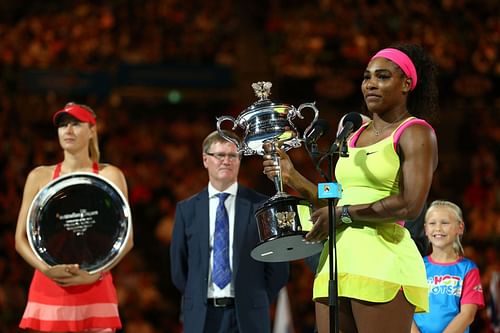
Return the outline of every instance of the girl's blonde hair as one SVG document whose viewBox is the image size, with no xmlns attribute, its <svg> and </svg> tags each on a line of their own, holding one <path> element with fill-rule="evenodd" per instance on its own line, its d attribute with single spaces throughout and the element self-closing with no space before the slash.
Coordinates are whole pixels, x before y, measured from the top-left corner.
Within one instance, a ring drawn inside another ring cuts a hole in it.
<svg viewBox="0 0 500 333">
<path fill-rule="evenodd" d="M 434 200 L 430 205 L 426 212 L 425 217 L 425 223 L 427 223 L 428 216 L 434 209 L 439 208 L 446 208 L 453 212 L 455 215 L 458 223 L 464 224 L 462 211 L 459 206 L 449 201 L 443 200 Z M 464 255 L 464 251 L 463 247 L 461 243 L 461 239 L 462 235 L 457 235 L 456 239 L 455 239 L 453 244 L 453 248 L 458 255 L 462 256 Z"/>
</svg>

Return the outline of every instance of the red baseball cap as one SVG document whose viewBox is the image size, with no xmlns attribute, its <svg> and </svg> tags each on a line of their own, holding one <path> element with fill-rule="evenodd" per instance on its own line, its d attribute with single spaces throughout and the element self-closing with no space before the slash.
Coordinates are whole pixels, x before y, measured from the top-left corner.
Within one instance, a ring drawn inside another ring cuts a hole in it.
<svg viewBox="0 0 500 333">
<path fill-rule="evenodd" d="M 54 125 L 58 125 L 58 118 L 63 115 L 67 114 L 75 118 L 81 122 L 85 122 L 94 125 L 96 124 L 96 119 L 95 115 L 91 109 L 85 106 L 74 103 L 67 103 L 64 108 L 56 112 L 53 116 L 53 121 Z"/>
</svg>

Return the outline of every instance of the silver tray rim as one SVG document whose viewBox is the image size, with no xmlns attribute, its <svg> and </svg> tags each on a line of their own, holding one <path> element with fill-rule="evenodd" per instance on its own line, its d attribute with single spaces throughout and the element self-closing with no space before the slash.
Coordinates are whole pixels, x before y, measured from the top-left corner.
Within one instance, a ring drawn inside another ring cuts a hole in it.
<svg viewBox="0 0 500 333">
<path fill-rule="evenodd" d="M 35 210 L 42 207 L 52 196 L 65 187 L 77 184 L 82 184 L 81 179 L 90 184 L 92 178 L 104 183 L 113 189 L 120 198 L 124 215 L 127 220 L 127 229 L 119 250 L 114 253 L 111 258 L 100 267 L 87 271 L 91 274 L 106 270 L 115 263 L 119 255 L 123 252 L 123 248 L 130 237 L 132 229 L 132 219 L 130 207 L 128 201 L 121 190 L 113 183 L 106 178 L 98 174 L 89 172 L 75 172 L 66 174 L 52 180 L 39 190 L 32 201 L 29 208 L 26 221 L 26 231 L 29 244 L 36 257 L 43 262 L 47 263 L 37 250 L 35 242 L 32 238 L 36 237 L 34 229 L 33 220 L 37 217 Z"/>
</svg>

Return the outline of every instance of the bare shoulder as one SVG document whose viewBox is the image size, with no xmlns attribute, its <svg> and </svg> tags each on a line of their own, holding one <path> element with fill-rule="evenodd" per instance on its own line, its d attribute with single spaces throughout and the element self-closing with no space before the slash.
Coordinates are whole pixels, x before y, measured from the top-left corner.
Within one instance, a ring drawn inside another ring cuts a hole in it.
<svg viewBox="0 0 500 333">
<path fill-rule="evenodd" d="M 99 173 L 103 175 L 103 176 L 110 175 L 119 175 L 123 176 L 123 172 L 118 167 L 111 164 L 105 163 L 100 163 L 99 166 Z"/>
<path fill-rule="evenodd" d="M 112 182 L 119 187 L 122 191 L 126 192 L 126 182 L 125 177 L 121 169 L 113 165 L 109 164 L 104 164 L 104 163 L 99 165 L 99 175 L 100 175 Z"/>
<path fill-rule="evenodd" d="M 55 167 L 55 164 L 50 166 L 39 166 L 30 171 L 25 184 L 37 189 L 40 189 L 46 185 L 52 180 Z"/>
<path fill-rule="evenodd" d="M 424 123 L 413 124 L 405 129 L 400 138 L 398 145 L 400 147 L 405 160 L 411 159 L 413 157 L 421 163 L 427 161 L 432 164 L 434 171 L 437 166 L 438 160 L 438 144 L 436 135 L 433 128 L 429 125 Z"/>
<path fill-rule="evenodd" d="M 421 144 L 426 142 L 433 144 L 437 143 L 436 136 L 434 129 L 428 123 L 424 122 L 419 122 L 411 124 L 405 128 L 401 135 L 399 142 L 403 145 L 410 144 Z"/>
</svg>

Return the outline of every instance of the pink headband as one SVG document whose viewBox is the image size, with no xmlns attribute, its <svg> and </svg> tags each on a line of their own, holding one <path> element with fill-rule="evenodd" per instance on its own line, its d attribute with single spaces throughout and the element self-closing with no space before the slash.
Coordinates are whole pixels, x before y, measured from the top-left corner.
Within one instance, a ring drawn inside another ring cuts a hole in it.
<svg viewBox="0 0 500 333">
<path fill-rule="evenodd" d="M 376 53 L 371 59 L 370 61 L 376 58 L 382 57 L 387 59 L 393 62 L 398 65 L 407 77 L 411 79 L 411 85 L 410 90 L 414 89 L 417 83 L 417 73 L 414 65 L 411 59 L 403 52 L 397 49 L 391 48 L 385 48 Z"/>
</svg>

